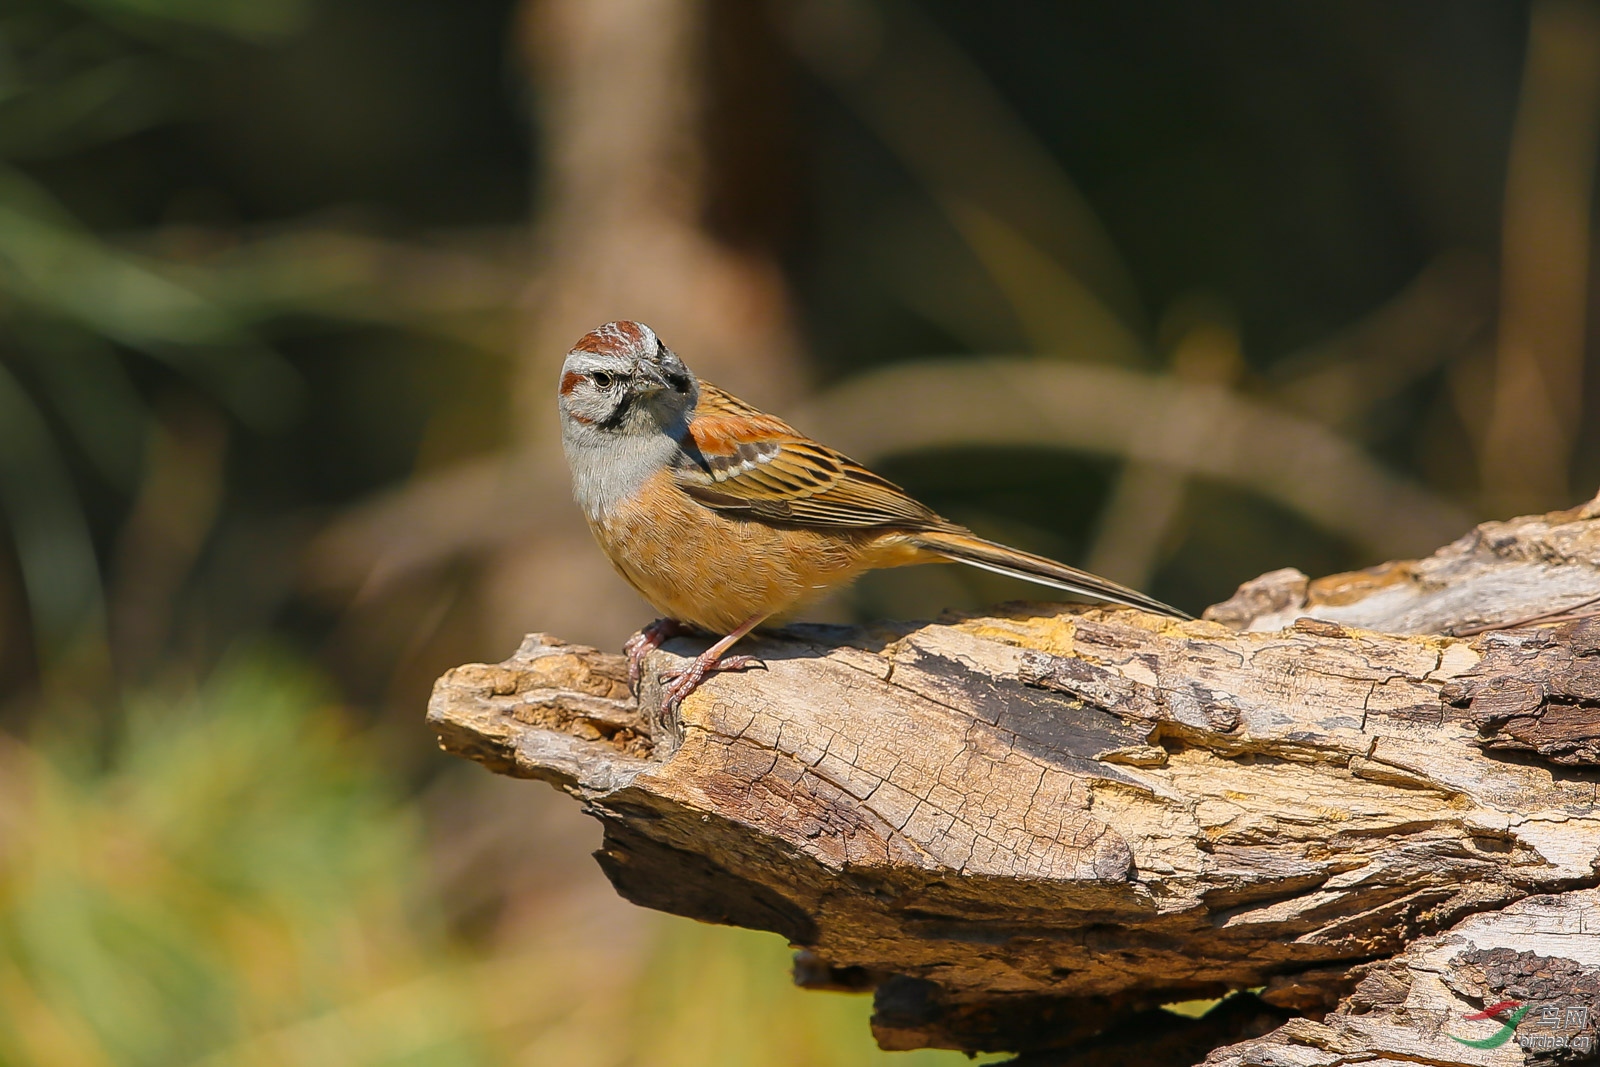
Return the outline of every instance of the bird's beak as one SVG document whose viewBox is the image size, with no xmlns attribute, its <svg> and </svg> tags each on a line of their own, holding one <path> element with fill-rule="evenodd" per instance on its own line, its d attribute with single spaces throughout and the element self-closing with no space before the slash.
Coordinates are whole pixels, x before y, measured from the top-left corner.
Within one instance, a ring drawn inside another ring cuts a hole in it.
<svg viewBox="0 0 1600 1067">
<path fill-rule="evenodd" d="M 634 389 L 639 393 L 648 394 L 663 391 L 670 388 L 669 384 L 657 369 L 651 364 L 642 362 L 636 365 L 633 380 Z"/>
</svg>

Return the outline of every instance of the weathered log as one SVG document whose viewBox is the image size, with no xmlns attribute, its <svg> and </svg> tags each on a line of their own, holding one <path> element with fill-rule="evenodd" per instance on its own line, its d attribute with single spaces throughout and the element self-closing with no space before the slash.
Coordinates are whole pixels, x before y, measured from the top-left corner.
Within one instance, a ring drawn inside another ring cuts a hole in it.
<svg viewBox="0 0 1600 1067">
<path fill-rule="evenodd" d="M 873 628 L 797 627 L 748 643 L 765 668 L 715 676 L 668 722 L 641 711 L 658 703 L 653 681 L 634 700 L 621 658 L 534 634 L 505 664 L 457 667 L 438 682 L 428 716 L 444 747 L 505 774 L 546 779 L 578 798 L 606 827 L 600 864 L 628 900 L 694 918 L 778 931 L 804 950 L 796 975 L 803 985 L 877 990 L 874 1031 L 883 1046 L 1039 1051 L 1129 1029 L 1158 1044 L 1162 1029 L 1138 1021 L 1161 1003 L 1265 986 L 1248 1010 L 1233 1001 L 1202 1035 L 1205 1047 L 1257 1033 L 1275 1012 L 1324 1013 L 1351 989 L 1357 966 L 1392 957 L 1463 919 L 1532 896 L 1600 884 L 1600 615 L 1600 500 L 1570 512 L 1485 525 L 1430 558 L 1312 582 L 1294 572 L 1274 572 L 1191 624 L 1120 609 L 1011 604 L 992 616 Z M 1193 1062 L 1194 1032 L 1147 1049 L 1142 1062 Z M 651 668 L 670 666 L 702 645 L 681 639 L 655 655 Z"/>
<path fill-rule="evenodd" d="M 1026 1054 L 1009 1062 L 1014 1067 L 1104 1067 L 1205 1061 L 1205 1067 L 1331 1067 L 1347 1064 L 1425 1064 L 1442 1067 L 1494 1064 L 1579 1064 L 1600 1061 L 1600 892 L 1585 890 L 1558 895 L 1528 897 L 1501 910 L 1471 915 L 1445 933 L 1414 941 L 1401 956 L 1340 970 L 1340 982 L 1355 988 L 1334 1013 L 1286 1020 L 1256 994 L 1230 996 L 1198 1020 L 1163 1012 L 1142 1013 L 1071 1049 Z"/>
</svg>

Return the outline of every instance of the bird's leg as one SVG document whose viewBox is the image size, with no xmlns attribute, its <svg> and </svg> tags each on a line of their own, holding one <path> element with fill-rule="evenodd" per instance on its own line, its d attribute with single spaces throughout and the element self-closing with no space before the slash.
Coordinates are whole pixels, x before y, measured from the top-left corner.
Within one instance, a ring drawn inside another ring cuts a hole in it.
<svg viewBox="0 0 1600 1067">
<path fill-rule="evenodd" d="M 628 659 L 628 673 L 630 690 L 636 693 L 641 679 L 643 662 L 648 655 L 666 641 L 692 632 L 692 628 L 674 619 L 659 618 L 629 638 L 622 648 Z"/>
<path fill-rule="evenodd" d="M 662 714 L 668 715 L 676 711 L 681 702 L 701 684 L 711 671 L 740 670 L 759 664 L 758 660 L 751 656 L 738 656 L 723 658 L 723 653 L 762 622 L 768 616 L 759 615 L 751 618 L 695 658 L 686 668 L 663 671 L 660 677 L 663 684 Z"/>
</svg>

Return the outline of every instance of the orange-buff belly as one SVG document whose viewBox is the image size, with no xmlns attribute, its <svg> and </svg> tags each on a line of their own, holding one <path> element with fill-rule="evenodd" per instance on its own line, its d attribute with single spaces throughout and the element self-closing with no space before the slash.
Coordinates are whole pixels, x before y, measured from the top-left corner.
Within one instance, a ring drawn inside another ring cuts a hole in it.
<svg viewBox="0 0 1600 1067">
<path fill-rule="evenodd" d="M 942 557 L 911 546 L 903 535 L 890 531 L 818 530 L 782 527 L 728 516 L 705 507 L 678 488 L 667 470 L 652 476 L 629 501 L 589 524 L 594 535 L 617 571 L 662 614 L 716 633 L 728 633 L 755 616 L 783 617 L 869 569 L 941 561 Z"/>
</svg>

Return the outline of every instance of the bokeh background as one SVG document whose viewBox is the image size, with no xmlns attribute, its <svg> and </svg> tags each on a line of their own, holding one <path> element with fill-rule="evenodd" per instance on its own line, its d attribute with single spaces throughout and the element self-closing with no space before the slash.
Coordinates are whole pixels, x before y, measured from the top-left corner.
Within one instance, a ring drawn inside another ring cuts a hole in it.
<svg viewBox="0 0 1600 1067">
<path fill-rule="evenodd" d="M 980 532 L 1087 566 L 1196 612 L 1263 570 L 1294 565 L 1314 575 L 1431 551 L 1481 519 L 1576 504 L 1600 483 L 1592 215 L 1600 101 L 1600 9 L 1581 0 L 1052 3 L 1008 0 L 3 0 L 0 20 L 0 1063 L 21 1065 L 532 1064 L 954 1064 L 955 1053 L 879 1054 L 870 1043 L 865 999 L 792 990 L 780 940 L 641 912 L 618 901 L 588 859 L 598 833 L 564 797 L 444 758 L 421 723 L 430 680 L 454 663 L 503 659 L 528 629 L 614 647 L 651 612 L 609 572 L 571 506 L 554 424 L 554 372 L 573 339 L 610 318 L 645 319 L 700 373 L 854 453 Z M 818 610 L 824 618 L 917 617 L 1028 593 L 965 568 L 879 574 Z"/>
</svg>

